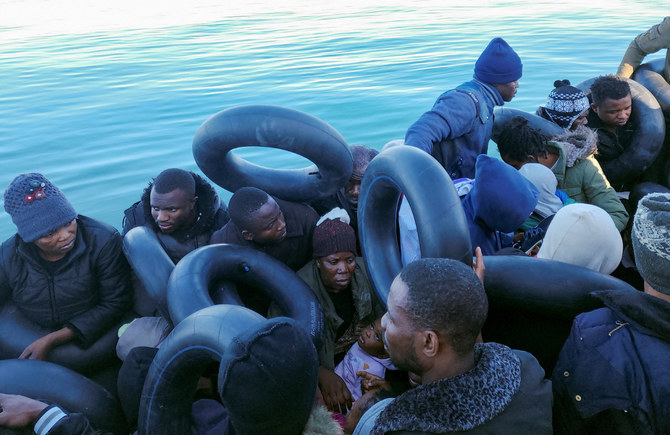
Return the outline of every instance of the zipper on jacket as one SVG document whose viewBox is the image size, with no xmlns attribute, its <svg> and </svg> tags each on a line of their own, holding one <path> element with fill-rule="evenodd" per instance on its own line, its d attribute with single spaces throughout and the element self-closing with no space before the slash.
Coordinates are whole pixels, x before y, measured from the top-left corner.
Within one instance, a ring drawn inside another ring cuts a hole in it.
<svg viewBox="0 0 670 435">
<path fill-rule="evenodd" d="M 49 272 L 48 277 L 48 286 L 51 304 L 52 316 L 56 324 L 60 324 L 60 320 L 56 308 L 56 303 L 54 285 L 54 277 Z"/>
<path fill-rule="evenodd" d="M 611 337 L 614 332 L 623 327 L 627 325 L 629 325 L 629 323 L 618 320 L 614 322 L 616 323 L 614 324 L 619 325 L 607 334 Z"/>
</svg>

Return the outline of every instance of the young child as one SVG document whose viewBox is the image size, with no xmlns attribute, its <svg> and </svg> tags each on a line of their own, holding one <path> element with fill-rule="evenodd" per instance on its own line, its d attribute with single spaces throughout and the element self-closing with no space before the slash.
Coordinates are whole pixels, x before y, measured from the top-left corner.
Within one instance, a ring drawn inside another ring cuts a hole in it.
<svg viewBox="0 0 670 435">
<path fill-rule="evenodd" d="M 361 385 L 362 377 L 358 375 L 358 372 L 364 371 L 383 378 L 387 369 L 395 370 L 386 351 L 382 340 L 381 325 L 381 318 L 377 318 L 375 321 L 362 331 L 358 341 L 349 349 L 343 359 L 335 368 L 335 373 L 343 379 L 352 395 L 352 399 L 356 400 L 362 396 Z"/>
</svg>

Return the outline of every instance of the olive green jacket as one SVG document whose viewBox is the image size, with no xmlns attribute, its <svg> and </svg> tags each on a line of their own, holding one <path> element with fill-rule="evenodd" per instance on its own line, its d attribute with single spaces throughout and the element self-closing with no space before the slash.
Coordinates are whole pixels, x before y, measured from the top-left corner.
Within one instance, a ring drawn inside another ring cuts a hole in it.
<svg viewBox="0 0 670 435">
<path fill-rule="evenodd" d="M 638 35 L 630 44 L 622 59 L 621 63 L 616 74 L 627 78 L 631 77 L 635 69 L 639 66 L 646 55 L 656 52 L 664 48 L 670 48 L 670 16 L 665 18 L 662 22 L 653 26 L 645 32 Z M 670 82 L 670 50 L 666 53 L 665 64 L 663 74 L 666 81 Z"/>
<path fill-rule="evenodd" d="M 343 321 L 337 314 L 334 306 L 321 280 L 315 260 L 312 260 L 297 272 L 298 276 L 304 280 L 312 290 L 323 308 L 324 320 L 324 337 L 322 349 L 319 353 L 320 365 L 331 370 L 334 370 L 334 344 L 337 331 Z M 363 258 L 356 257 L 357 266 L 351 283 L 355 309 L 359 319 L 369 323 L 383 315 L 384 309 L 378 301 L 373 288 L 368 279 Z"/>
<path fill-rule="evenodd" d="M 571 198 L 578 202 L 592 204 L 604 209 L 612 218 L 618 230 L 622 231 L 628 223 L 629 215 L 617 195 L 616 191 L 611 187 L 592 151 L 581 152 L 582 155 L 573 155 L 580 150 L 573 151 L 570 156 L 566 155 L 564 147 L 566 143 L 555 140 L 548 143 L 548 149 L 550 153 L 560 155 L 552 170 L 558 181 L 557 188 L 562 190 Z M 568 163 L 574 163 L 569 168 Z"/>
</svg>

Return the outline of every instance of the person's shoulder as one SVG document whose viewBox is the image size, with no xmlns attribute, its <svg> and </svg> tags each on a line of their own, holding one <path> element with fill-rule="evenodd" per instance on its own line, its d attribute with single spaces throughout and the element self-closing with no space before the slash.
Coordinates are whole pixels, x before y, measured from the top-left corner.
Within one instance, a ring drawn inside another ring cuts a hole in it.
<svg viewBox="0 0 670 435">
<path fill-rule="evenodd" d="M 279 198 L 273 197 L 279 206 L 287 222 L 293 221 L 301 222 L 302 225 L 308 227 L 314 227 L 319 217 L 315 210 L 310 206 L 304 203 L 286 201 Z"/>
<path fill-rule="evenodd" d="M 105 222 L 82 215 L 78 215 L 77 220 L 79 225 L 80 225 L 89 233 L 94 234 L 99 237 L 114 237 L 120 235 L 117 229 L 111 225 Z"/>
<path fill-rule="evenodd" d="M 231 219 L 226 224 L 212 234 L 210 241 L 211 244 L 220 243 L 232 243 L 239 244 L 243 239 L 241 235 L 241 232 L 233 222 Z"/>
</svg>

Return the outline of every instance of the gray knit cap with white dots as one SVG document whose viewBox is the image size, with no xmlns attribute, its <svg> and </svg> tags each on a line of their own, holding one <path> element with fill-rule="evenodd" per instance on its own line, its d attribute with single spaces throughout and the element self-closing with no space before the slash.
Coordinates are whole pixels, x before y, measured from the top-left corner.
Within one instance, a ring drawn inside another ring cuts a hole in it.
<svg viewBox="0 0 670 435">
<path fill-rule="evenodd" d="M 10 215 L 20 237 L 26 242 L 31 242 L 68 223 L 77 217 L 77 213 L 62 192 L 43 175 L 39 173 L 26 173 L 16 176 L 4 192 L 4 209 Z"/>
</svg>

